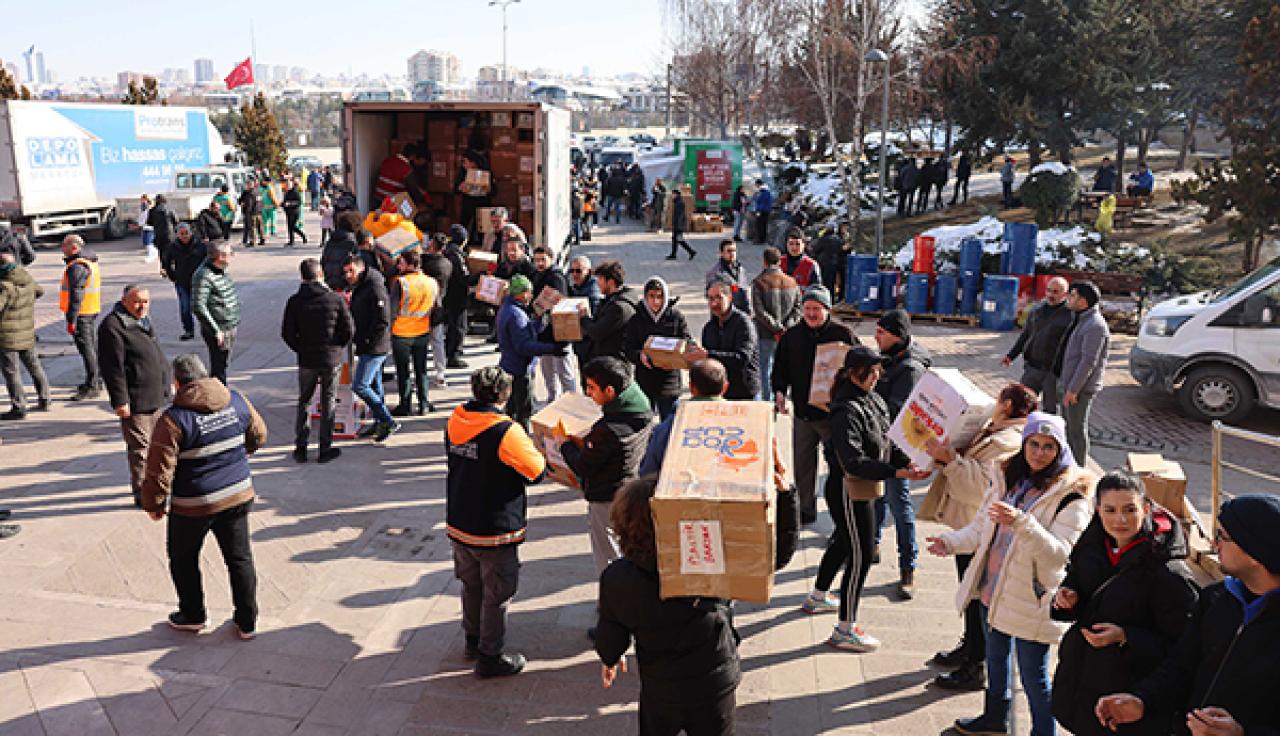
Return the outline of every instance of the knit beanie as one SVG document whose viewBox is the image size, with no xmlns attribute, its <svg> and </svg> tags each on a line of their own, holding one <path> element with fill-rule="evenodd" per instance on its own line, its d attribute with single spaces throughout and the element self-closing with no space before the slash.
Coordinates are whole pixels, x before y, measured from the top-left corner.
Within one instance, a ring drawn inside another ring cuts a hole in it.
<svg viewBox="0 0 1280 736">
<path fill-rule="evenodd" d="M 909 314 L 904 310 L 899 308 L 887 312 L 877 321 L 877 326 L 894 335 L 901 338 L 906 338 L 911 336 L 911 320 Z"/>
<path fill-rule="evenodd" d="M 1071 284 L 1070 290 L 1076 291 L 1079 296 L 1085 299 L 1090 307 L 1096 305 L 1100 300 L 1101 295 L 1097 286 L 1092 281 L 1076 281 Z"/>
<path fill-rule="evenodd" d="M 1073 454 L 1068 443 L 1064 419 L 1056 415 L 1038 411 L 1029 414 L 1022 435 L 1024 446 L 1027 439 L 1034 435 L 1044 435 L 1054 438 L 1060 449 L 1058 463 L 1060 467 L 1075 463 Z"/>
<path fill-rule="evenodd" d="M 469 234 L 466 228 L 460 224 L 453 224 L 450 228 L 450 238 L 453 243 L 460 246 L 464 245 L 468 241 Z"/>
<path fill-rule="evenodd" d="M 529 278 L 521 274 L 517 274 L 511 278 L 508 287 L 508 293 L 512 295 L 518 295 L 532 290 L 532 284 Z"/>
<path fill-rule="evenodd" d="M 806 289 L 803 295 L 802 302 L 815 301 L 830 310 L 832 306 L 832 299 L 829 291 L 825 286 L 819 285 L 815 285 Z"/>
<path fill-rule="evenodd" d="M 1235 544 L 1251 557 L 1259 562 L 1272 574 L 1280 574 L 1280 538 L 1276 534 L 1276 529 L 1280 528 L 1280 496 L 1268 494 L 1249 494 L 1236 497 L 1223 505 L 1218 517 L 1219 524 Z"/>
</svg>

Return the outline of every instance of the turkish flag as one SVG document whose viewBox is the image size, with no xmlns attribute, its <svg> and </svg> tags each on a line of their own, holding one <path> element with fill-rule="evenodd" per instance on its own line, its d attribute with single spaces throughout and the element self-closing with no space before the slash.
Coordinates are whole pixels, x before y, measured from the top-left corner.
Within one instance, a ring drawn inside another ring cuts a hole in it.
<svg viewBox="0 0 1280 736">
<path fill-rule="evenodd" d="M 224 80 L 228 90 L 234 89 L 240 86 L 254 84 L 254 79 L 251 58 L 247 58 L 235 67 Z"/>
</svg>

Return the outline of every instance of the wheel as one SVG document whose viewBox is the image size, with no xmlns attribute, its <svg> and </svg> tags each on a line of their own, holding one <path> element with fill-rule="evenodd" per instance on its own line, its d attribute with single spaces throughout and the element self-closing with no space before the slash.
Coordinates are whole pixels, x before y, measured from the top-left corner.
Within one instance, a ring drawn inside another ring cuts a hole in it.
<svg viewBox="0 0 1280 736">
<path fill-rule="evenodd" d="M 127 233 L 127 224 L 113 213 L 108 216 L 102 227 L 102 234 L 103 240 L 118 240 L 124 237 Z"/>
<path fill-rule="evenodd" d="M 1256 401 L 1252 384 L 1246 375 L 1237 369 L 1224 366 L 1206 366 L 1191 371 L 1178 391 L 1178 397 L 1182 410 L 1191 418 L 1206 422 L 1217 420 L 1230 424 L 1238 422 L 1246 417 L 1254 408 Z"/>
</svg>

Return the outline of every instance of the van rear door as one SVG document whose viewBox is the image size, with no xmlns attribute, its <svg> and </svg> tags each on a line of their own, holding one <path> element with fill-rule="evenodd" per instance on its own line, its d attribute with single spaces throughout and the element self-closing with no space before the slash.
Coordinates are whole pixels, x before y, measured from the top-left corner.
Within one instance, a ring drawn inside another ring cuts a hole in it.
<svg viewBox="0 0 1280 736">
<path fill-rule="evenodd" d="M 1236 354 L 1254 368 L 1261 378 L 1266 395 L 1258 397 L 1263 403 L 1274 406 L 1280 402 L 1280 273 L 1276 273 L 1271 283 L 1243 299 L 1234 309 L 1240 309 L 1235 337 Z"/>
</svg>

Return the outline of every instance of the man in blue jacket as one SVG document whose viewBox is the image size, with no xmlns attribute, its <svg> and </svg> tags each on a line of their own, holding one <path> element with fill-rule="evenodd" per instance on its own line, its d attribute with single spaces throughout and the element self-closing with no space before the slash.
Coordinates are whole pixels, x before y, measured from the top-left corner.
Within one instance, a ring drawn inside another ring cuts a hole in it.
<svg viewBox="0 0 1280 736">
<path fill-rule="evenodd" d="M 512 390 L 505 407 L 506 413 L 527 431 L 533 411 L 532 383 L 533 359 L 538 356 L 560 354 L 568 348 L 552 343 L 538 341 L 538 325 L 530 319 L 526 309 L 533 297 L 531 281 L 525 276 L 517 274 L 510 280 L 507 296 L 499 310 L 496 320 L 496 325 L 500 356 L 499 367 L 513 377 Z"/>
<path fill-rule="evenodd" d="M 756 185 L 758 189 L 752 201 L 752 209 L 756 216 L 756 233 L 755 242 L 762 245 L 768 241 L 768 222 L 774 202 L 773 194 L 763 180 L 757 180 Z"/>
</svg>

